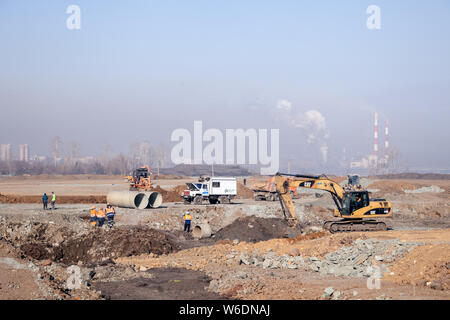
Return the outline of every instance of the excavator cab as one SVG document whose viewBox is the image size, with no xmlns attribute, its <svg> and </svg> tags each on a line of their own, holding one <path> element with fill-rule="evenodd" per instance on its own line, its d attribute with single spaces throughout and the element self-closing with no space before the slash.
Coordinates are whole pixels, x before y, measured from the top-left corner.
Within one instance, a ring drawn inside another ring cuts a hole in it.
<svg viewBox="0 0 450 320">
<path fill-rule="evenodd" d="M 145 167 L 138 168 L 133 171 L 127 178 L 130 184 L 130 191 L 147 191 L 151 190 L 152 186 L 151 181 L 151 174 L 150 170 L 148 166 L 143 166 Z"/>
<path fill-rule="evenodd" d="M 369 206 L 370 200 L 368 191 L 352 191 L 344 193 L 343 201 L 343 205 L 341 213 L 343 215 L 350 215 L 355 211 L 361 208 Z"/>
<path fill-rule="evenodd" d="M 141 168 L 139 168 L 135 170 L 134 169 L 133 176 L 138 185 L 140 181 L 142 177 L 143 178 L 147 179 L 149 177 L 149 173 L 147 168 L 145 167 Z"/>
</svg>

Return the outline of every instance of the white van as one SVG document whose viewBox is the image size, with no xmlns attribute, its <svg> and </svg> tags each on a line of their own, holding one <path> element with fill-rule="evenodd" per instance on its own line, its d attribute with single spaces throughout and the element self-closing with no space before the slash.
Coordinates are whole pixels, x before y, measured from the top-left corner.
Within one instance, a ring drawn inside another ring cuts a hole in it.
<svg viewBox="0 0 450 320">
<path fill-rule="evenodd" d="M 185 204 L 201 204 L 207 200 L 210 204 L 223 203 L 230 203 L 233 198 L 237 196 L 237 182 L 236 178 L 224 177 L 214 177 L 210 178 L 199 179 L 199 182 L 186 183 L 188 189 L 183 191 L 182 197 Z"/>
</svg>

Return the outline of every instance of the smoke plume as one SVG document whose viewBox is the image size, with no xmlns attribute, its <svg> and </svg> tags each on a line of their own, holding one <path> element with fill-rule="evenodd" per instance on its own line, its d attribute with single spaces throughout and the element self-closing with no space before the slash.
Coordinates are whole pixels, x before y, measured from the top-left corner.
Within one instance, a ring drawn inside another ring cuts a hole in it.
<svg viewBox="0 0 450 320">
<path fill-rule="evenodd" d="M 281 99 L 277 103 L 276 108 L 277 114 L 277 118 L 281 119 L 291 127 L 305 130 L 307 138 L 307 143 L 317 145 L 321 153 L 323 160 L 326 164 L 328 156 L 328 147 L 327 140 L 329 136 L 327 129 L 325 118 L 318 110 L 309 110 L 303 113 L 292 113 L 292 104 L 289 100 Z"/>
</svg>

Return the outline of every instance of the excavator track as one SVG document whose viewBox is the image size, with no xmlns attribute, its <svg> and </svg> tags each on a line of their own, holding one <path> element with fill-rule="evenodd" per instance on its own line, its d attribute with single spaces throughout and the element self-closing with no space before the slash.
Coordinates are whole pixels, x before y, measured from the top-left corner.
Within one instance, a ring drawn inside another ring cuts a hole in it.
<svg viewBox="0 0 450 320">
<path fill-rule="evenodd" d="M 331 233 L 346 232 L 371 231 L 386 231 L 387 227 L 385 223 L 380 221 L 372 220 L 341 220 L 339 221 L 327 221 L 323 224 L 323 228 L 330 231 Z"/>
</svg>

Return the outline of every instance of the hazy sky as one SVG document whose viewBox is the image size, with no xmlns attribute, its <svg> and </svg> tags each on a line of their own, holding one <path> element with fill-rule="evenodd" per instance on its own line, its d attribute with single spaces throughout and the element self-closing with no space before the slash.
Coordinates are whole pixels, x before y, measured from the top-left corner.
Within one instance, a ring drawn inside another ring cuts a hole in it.
<svg viewBox="0 0 450 320">
<path fill-rule="evenodd" d="M 382 125 L 387 118 L 390 123 L 390 143 L 399 149 L 412 167 L 449 169 L 450 157 L 450 0 L 418 1 L 284 1 L 208 0 L 164 1 L 100 1 L 96 0 L 44 1 L 0 0 L 0 143 L 29 143 L 32 154 L 49 154 L 49 142 L 57 134 L 65 144 L 74 141 L 81 143 L 83 155 L 96 155 L 101 144 L 111 144 L 115 152 L 128 151 L 130 142 L 148 140 L 153 144 L 165 143 L 170 148 L 170 133 L 177 128 L 193 129 L 193 120 L 203 120 L 204 128 L 280 128 L 281 160 L 289 157 L 303 161 L 316 161 L 320 154 L 317 145 L 307 143 L 307 130 L 293 127 L 276 110 L 277 102 L 283 99 L 292 103 L 291 116 L 300 116 L 310 110 L 318 110 L 325 119 L 330 161 L 338 159 L 344 147 L 354 157 L 365 155 L 372 150 L 373 112 L 378 111 L 380 119 L 380 145 L 383 141 Z M 81 30 L 68 30 L 66 9 L 71 3 L 81 7 Z M 368 30 L 366 8 L 373 3 L 381 8 L 381 30 Z"/>
</svg>

